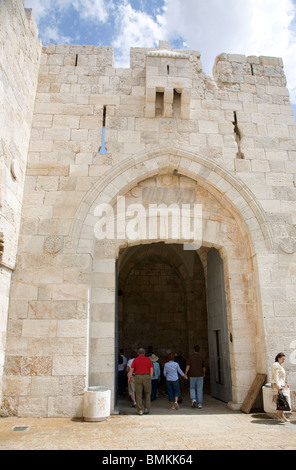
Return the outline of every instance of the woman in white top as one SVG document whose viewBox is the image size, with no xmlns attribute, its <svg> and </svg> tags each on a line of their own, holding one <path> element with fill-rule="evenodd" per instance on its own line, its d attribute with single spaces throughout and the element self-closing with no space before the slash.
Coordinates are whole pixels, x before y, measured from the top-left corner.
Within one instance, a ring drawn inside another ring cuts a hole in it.
<svg viewBox="0 0 296 470">
<path fill-rule="evenodd" d="M 176 362 L 174 362 L 174 354 L 170 353 L 168 356 L 168 362 L 165 363 L 163 372 L 166 379 L 167 391 L 169 396 L 169 400 L 171 403 L 171 408 L 176 410 L 179 408 L 178 403 L 179 391 L 179 387 L 178 372 L 181 376 L 185 376 L 184 372 L 180 368 L 179 364 Z"/>
<path fill-rule="evenodd" d="M 284 395 L 285 391 L 289 386 L 287 383 L 286 374 L 285 370 L 282 365 L 285 360 L 285 354 L 281 352 L 276 355 L 275 361 L 272 367 L 272 372 L 271 383 L 275 396 L 275 400 L 279 390 L 283 390 Z M 278 410 L 276 414 L 277 418 L 283 421 L 288 421 L 284 414 L 283 410 Z"/>
</svg>

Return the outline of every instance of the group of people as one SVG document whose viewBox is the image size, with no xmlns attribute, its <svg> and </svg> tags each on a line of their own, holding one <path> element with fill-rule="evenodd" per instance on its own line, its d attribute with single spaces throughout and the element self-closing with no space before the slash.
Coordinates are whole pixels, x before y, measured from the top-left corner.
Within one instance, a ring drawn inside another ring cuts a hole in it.
<svg viewBox="0 0 296 470">
<path fill-rule="evenodd" d="M 158 388 L 158 384 L 161 379 L 161 369 L 158 361 L 159 359 L 153 352 L 151 346 L 146 354 L 145 349 L 141 348 L 136 352 L 133 352 L 129 361 L 124 357 L 122 349 L 119 353 L 123 360 L 119 360 L 118 368 L 119 390 L 119 394 L 123 394 L 124 388 L 124 370 L 128 375 L 128 388 L 130 397 L 132 401 L 132 406 L 137 407 L 137 411 L 139 415 L 150 413 L 150 408 L 151 402 L 157 398 Z M 166 391 L 170 400 L 171 409 L 178 410 L 180 401 L 182 403 L 184 379 L 190 381 L 190 395 L 192 407 L 202 408 L 203 398 L 203 385 L 206 369 L 204 360 L 199 353 L 199 346 L 195 345 L 194 351 L 186 361 L 180 352 L 176 353 L 169 352 L 165 360 L 163 368 L 163 375 L 166 381 Z M 145 400 L 145 406 L 143 406 L 143 395 Z"/>
<path fill-rule="evenodd" d="M 128 389 L 130 397 L 132 401 L 132 406 L 137 407 L 137 411 L 140 415 L 150 413 L 150 402 L 157 398 L 158 388 L 158 384 L 161 378 L 161 368 L 158 362 L 159 358 L 152 352 L 152 348 L 150 346 L 146 355 L 144 348 L 132 352 L 129 362 L 125 357 L 122 350 L 120 349 L 118 365 L 118 387 L 119 394 L 124 394 L 126 373 L 128 377 Z M 183 397 L 183 391 L 184 379 L 190 381 L 189 389 L 192 407 L 202 408 L 203 398 L 203 386 L 206 369 L 203 357 L 199 353 L 199 346 L 195 345 L 194 351 L 186 361 L 180 352 L 175 353 L 169 352 L 165 360 L 163 368 L 163 375 L 166 380 L 166 389 L 172 409 L 177 410 Z M 277 354 L 272 369 L 271 384 L 274 394 L 275 401 L 279 392 L 283 392 L 284 396 L 289 396 L 288 392 L 289 386 L 287 382 L 286 374 L 283 364 L 285 360 L 285 354 L 281 352 Z M 283 410 L 277 410 L 275 418 L 283 422 L 288 422 L 287 418 Z M 145 406 L 143 406 L 143 395 L 145 400 Z"/>
</svg>

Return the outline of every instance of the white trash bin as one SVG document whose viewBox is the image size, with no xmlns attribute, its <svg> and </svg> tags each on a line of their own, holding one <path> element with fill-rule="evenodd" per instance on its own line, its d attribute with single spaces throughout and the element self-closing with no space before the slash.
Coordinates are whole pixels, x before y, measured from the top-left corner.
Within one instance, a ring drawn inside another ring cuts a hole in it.
<svg viewBox="0 0 296 470">
<path fill-rule="evenodd" d="M 110 417 L 111 405 L 111 392 L 108 388 L 101 386 L 89 386 L 84 392 L 84 402 L 83 413 L 84 421 L 93 422 L 98 422 L 106 420 Z"/>
</svg>

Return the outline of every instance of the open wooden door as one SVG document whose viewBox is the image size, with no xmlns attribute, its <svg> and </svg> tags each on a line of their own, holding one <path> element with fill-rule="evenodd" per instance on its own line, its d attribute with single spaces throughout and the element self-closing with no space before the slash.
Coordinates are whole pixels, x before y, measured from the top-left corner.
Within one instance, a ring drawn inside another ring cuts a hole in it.
<svg viewBox="0 0 296 470">
<path fill-rule="evenodd" d="M 229 340 L 227 320 L 227 310 L 225 290 L 223 261 L 217 249 L 211 249 L 208 254 L 207 261 L 207 299 L 208 321 L 209 362 L 210 374 L 211 395 L 216 398 L 228 403 L 232 398 L 231 367 L 230 368 L 229 346 Z"/>
</svg>

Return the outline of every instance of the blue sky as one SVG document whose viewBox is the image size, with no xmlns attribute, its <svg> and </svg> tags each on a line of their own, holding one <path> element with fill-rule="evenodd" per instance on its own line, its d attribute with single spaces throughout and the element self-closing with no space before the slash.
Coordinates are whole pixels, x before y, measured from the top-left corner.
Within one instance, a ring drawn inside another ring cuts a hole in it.
<svg viewBox="0 0 296 470">
<path fill-rule="evenodd" d="M 160 39 L 170 41 L 173 48 L 200 50 L 204 72 L 211 74 L 216 55 L 223 52 L 283 57 L 291 100 L 296 114 L 296 0 L 87 0 L 24 0 L 25 7 L 33 10 L 43 45 L 67 43 L 74 44 L 109 45 L 113 46 L 116 67 L 129 67 L 129 47 L 156 47 Z"/>
</svg>

